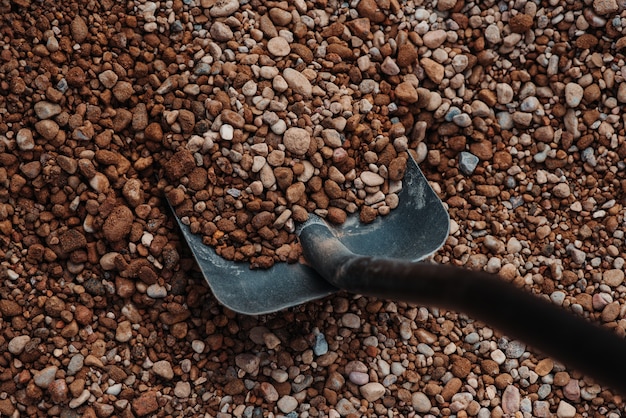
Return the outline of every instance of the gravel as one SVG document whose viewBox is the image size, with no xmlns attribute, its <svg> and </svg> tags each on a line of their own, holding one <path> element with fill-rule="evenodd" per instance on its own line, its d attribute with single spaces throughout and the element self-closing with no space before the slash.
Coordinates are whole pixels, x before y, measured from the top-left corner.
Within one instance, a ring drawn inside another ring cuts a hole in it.
<svg viewBox="0 0 626 418">
<path fill-rule="evenodd" d="M 623 198 L 626 149 L 621 105 L 626 102 L 625 62 L 626 16 L 623 1 L 556 2 L 360 1 L 341 3 L 186 0 L 76 3 L 17 1 L 0 3 L 0 311 L 0 345 L 5 348 L 0 364 L 0 414 L 10 416 L 209 416 L 228 417 L 287 416 L 504 416 L 622 416 L 624 409 L 621 396 L 461 313 L 340 294 L 275 314 L 247 317 L 221 307 L 204 284 L 165 204 L 165 193 L 185 222 L 228 260 L 248 260 L 253 268 L 301 260 L 293 229 L 312 212 L 340 224 L 352 213 L 370 222 L 398 205 L 397 189 L 409 154 L 414 155 L 453 219 L 450 238 L 431 259 L 438 263 L 485 269 L 625 336 Z"/>
</svg>

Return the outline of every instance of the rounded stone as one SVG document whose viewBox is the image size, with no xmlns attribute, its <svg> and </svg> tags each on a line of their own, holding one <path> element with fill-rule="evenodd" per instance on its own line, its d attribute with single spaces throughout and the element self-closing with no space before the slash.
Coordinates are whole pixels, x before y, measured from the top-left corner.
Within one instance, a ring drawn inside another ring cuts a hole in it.
<svg viewBox="0 0 626 418">
<path fill-rule="evenodd" d="M 308 150 L 310 145 L 311 139 L 311 135 L 307 130 L 300 128 L 292 127 L 287 129 L 283 135 L 283 143 L 286 149 L 293 154 L 300 156 L 304 155 Z"/>
</svg>

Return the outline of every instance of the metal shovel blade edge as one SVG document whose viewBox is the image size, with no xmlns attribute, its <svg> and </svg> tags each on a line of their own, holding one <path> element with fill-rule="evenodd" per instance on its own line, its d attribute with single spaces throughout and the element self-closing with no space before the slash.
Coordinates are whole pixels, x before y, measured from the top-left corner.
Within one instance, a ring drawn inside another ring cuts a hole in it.
<svg viewBox="0 0 626 418">
<path fill-rule="evenodd" d="M 402 188 L 399 194 L 399 205 L 386 216 L 379 216 L 373 223 L 365 224 L 360 222 L 358 215 L 350 215 L 345 224 L 328 226 L 346 247 L 356 254 L 419 261 L 427 257 L 439 249 L 447 239 L 450 223 L 449 216 L 442 203 L 413 159 L 409 158 Z M 251 270 L 248 263 L 229 261 L 218 255 L 213 248 L 204 244 L 201 236 L 191 233 L 190 229 L 175 216 L 181 231 L 206 281 L 217 300 L 226 307 L 236 312 L 249 315 L 257 315 L 275 312 L 332 294 L 338 290 L 321 277 L 313 268 L 303 264 L 278 263 L 266 270 Z M 316 215 L 310 215 L 316 223 L 320 221 Z"/>
</svg>

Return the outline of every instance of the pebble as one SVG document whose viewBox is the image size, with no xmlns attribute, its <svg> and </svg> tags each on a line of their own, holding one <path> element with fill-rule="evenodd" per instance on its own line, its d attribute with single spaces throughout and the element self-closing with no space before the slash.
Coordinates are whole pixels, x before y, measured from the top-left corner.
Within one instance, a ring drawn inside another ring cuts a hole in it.
<svg viewBox="0 0 626 418">
<path fill-rule="evenodd" d="M 494 360 L 497 364 L 502 365 L 506 360 L 506 355 L 499 349 L 497 349 L 492 352 L 490 356 L 492 360 Z"/>
<path fill-rule="evenodd" d="M 479 158 L 472 154 L 468 152 L 461 152 L 459 155 L 459 168 L 463 174 L 468 176 L 472 175 L 477 166 L 479 162 Z"/>
<path fill-rule="evenodd" d="M 286 68 L 283 72 L 282 76 L 285 81 L 290 88 L 296 93 L 301 94 L 305 98 L 310 98 L 312 95 L 313 88 L 309 80 L 300 72 L 296 70 L 290 68 Z"/>
<path fill-rule="evenodd" d="M 432 406 L 431 402 L 428 396 L 427 396 L 422 392 L 416 392 L 411 395 L 411 403 L 414 409 L 419 413 L 423 414 L 427 413 L 431 410 Z"/>
<path fill-rule="evenodd" d="M 174 372 L 172 366 L 170 362 L 166 360 L 161 360 L 156 362 L 152 366 L 152 371 L 157 375 L 167 380 L 171 380 L 174 376 Z"/>
<path fill-rule="evenodd" d="M 280 411 L 286 414 L 291 412 L 295 410 L 298 406 L 298 400 L 292 396 L 288 395 L 285 395 L 278 400 L 277 405 Z"/>
<path fill-rule="evenodd" d="M 211 17 L 226 17 L 231 15 L 239 9 L 240 5 L 238 0 L 221 0 L 217 2 L 210 8 L 209 13 Z"/>
<path fill-rule="evenodd" d="M 584 91 L 583 87 L 576 83 L 571 82 L 566 84 L 565 89 L 565 100 L 567 105 L 572 108 L 576 108 L 581 103 L 583 96 Z"/>
<path fill-rule="evenodd" d="M 571 418 L 575 417 L 576 413 L 576 408 L 570 404 L 565 401 L 561 400 L 559 403 L 556 413 L 557 418 Z"/>
<path fill-rule="evenodd" d="M 504 391 L 502 397 L 502 408 L 505 414 L 514 414 L 520 410 L 521 395 L 519 390 L 516 386 L 512 385 L 508 385 Z"/>
<path fill-rule="evenodd" d="M 12 338 L 9 342 L 7 347 L 9 352 L 14 355 L 18 355 L 22 353 L 26 345 L 31 339 L 29 335 L 23 335 L 17 336 Z"/>
<path fill-rule="evenodd" d="M 75 409 L 79 407 L 85 403 L 89 398 L 91 395 L 90 391 L 88 389 L 84 389 L 79 396 L 71 400 L 68 405 L 71 409 Z"/>
<path fill-rule="evenodd" d="M 337 403 L 335 407 L 340 416 L 344 417 L 349 415 L 352 414 L 356 413 L 356 409 L 352 403 L 348 399 L 344 398 L 341 398 Z"/>
<path fill-rule="evenodd" d="M 353 371 L 354 372 L 350 372 L 348 376 L 350 381 L 355 384 L 360 386 L 365 384 L 369 382 L 369 376 L 368 374 L 363 372 Z"/>
<path fill-rule="evenodd" d="M 155 283 L 147 287 L 146 294 L 150 297 L 154 299 L 158 299 L 165 298 L 167 295 L 167 289 L 163 286 L 159 285 Z"/>
<path fill-rule="evenodd" d="M 83 355 L 79 353 L 77 353 L 72 356 L 67 366 L 67 374 L 71 376 L 76 374 L 77 373 L 82 369 L 84 362 L 85 359 Z"/>
<path fill-rule="evenodd" d="M 325 337 L 324 334 L 318 331 L 318 332 L 313 335 L 315 335 L 315 339 L 313 345 L 313 351 L 316 356 L 320 356 L 326 354 L 328 351 L 329 347 Z"/>
<path fill-rule="evenodd" d="M 283 139 L 283 143 L 288 151 L 294 154 L 299 156 L 303 155 L 308 151 L 311 140 L 311 136 L 306 130 L 301 128 L 291 127 L 284 132 Z"/>
<path fill-rule="evenodd" d="M 496 90 L 497 100 L 499 104 L 506 104 L 510 103 L 513 99 L 514 93 L 512 88 L 509 84 L 503 83 L 498 83 L 496 86 Z"/>
<path fill-rule="evenodd" d="M 188 382 L 182 381 L 178 381 L 175 386 L 174 389 L 174 395 L 179 398 L 184 399 L 188 398 L 191 394 L 191 384 Z"/>
<path fill-rule="evenodd" d="M 288 55 L 291 51 L 289 44 L 286 39 L 280 36 L 278 36 L 273 38 L 268 41 L 267 46 L 268 52 L 276 57 L 284 57 Z"/>
<path fill-rule="evenodd" d="M 344 327 L 352 329 L 356 329 L 360 328 L 361 324 L 361 320 L 358 315 L 349 312 L 344 314 L 341 318 L 341 323 Z"/>
<path fill-rule="evenodd" d="M 369 402 L 374 402 L 384 396 L 386 390 L 384 386 L 377 382 L 372 382 L 365 384 L 359 388 L 361 395 Z"/>
<path fill-rule="evenodd" d="M 420 62 L 421 66 L 423 67 L 426 74 L 434 83 L 439 84 L 442 82 L 445 74 L 445 71 L 443 66 L 437 62 L 429 58 L 422 58 Z"/>
<path fill-rule="evenodd" d="M 49 366 L 37 372 L 35 372 L 33 380 L 36 385 L 41 388 L 46 389 L 54 380 L 59 367 L 56 366 Z"/>
</svg>

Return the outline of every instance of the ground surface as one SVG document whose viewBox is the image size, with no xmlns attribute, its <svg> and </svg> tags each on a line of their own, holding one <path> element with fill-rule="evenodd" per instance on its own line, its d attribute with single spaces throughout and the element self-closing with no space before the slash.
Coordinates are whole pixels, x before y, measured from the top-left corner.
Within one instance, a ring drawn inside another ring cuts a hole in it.
<svg viewBox="0 0 626 418">
<path fill-rule="evenodd" d="M 250 258 L 260 266 L 299 259 L 291 228 L 311 210 L 339 223 L 349 212 L 368 220 L 392 210 L 406 153 L 413 152 L 453 218 L 451 236 L 433 260 L 492 272 L 623 334 L 626 328 L 623 228 L 625 133 L 621 108 L 626 101 L 624 1 L 437 1 L 274 2 L 221 0 L 39 2 L 34 0 L 0 0 L 0 408 L 0 414 L 11 416 L 215 416 L 219 417 L 330 416 L 621 416 L 625 410 L 620 396 L 462 314 L 340 294 L 269 316 L 241 317 L 218 305 L 199 276 L 164 203 L 163 192 L 176 201 L 189 222 L 228 258 Z"/>
</svg>

